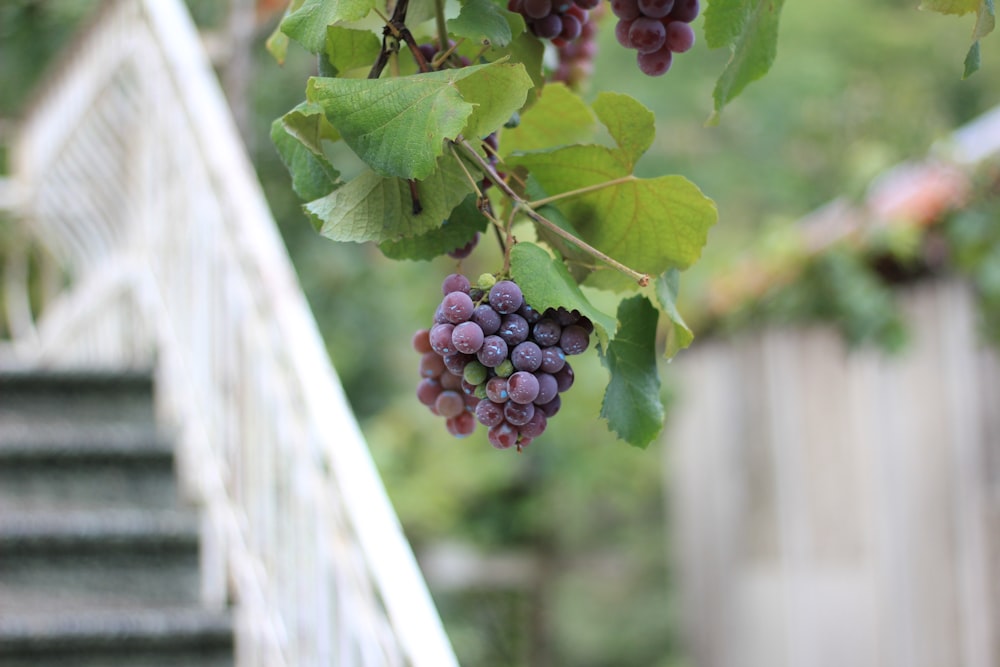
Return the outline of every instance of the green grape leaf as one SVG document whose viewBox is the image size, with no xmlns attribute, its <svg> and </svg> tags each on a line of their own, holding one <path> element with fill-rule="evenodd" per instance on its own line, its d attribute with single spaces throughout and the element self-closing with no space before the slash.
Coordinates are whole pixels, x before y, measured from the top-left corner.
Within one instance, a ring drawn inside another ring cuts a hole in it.
<svg viewBox="0 0 1000 667">
<path fill-rule="evenodd" d="M 521 65 L 495 63 L 397 78 L 369 79 L 310 78 L 307 88 L 307 99 L 320 105 L 333 126 L 339 130 L 346 143 L 378 174 L 418 180 L 430 175 L 443 152 L 445 139 L 453 140 L 464 131 L 471 136 L 484 136 L 504 123 L 523 102 L 531 84 Z"/>
<path fill-rule="evenodd" d="M 922 10 L 927 10 L 949 15 L 962 15 L 970 13 L 976 13 L 977 17 L 972 36 L 972 43 L 964 61 L 963 78 L 967 78 L 979 69 L 981 62 L 980 46 L 979 41 L 993 31 L 995 27 L 995 8 L 993 0 L 924 0 L 918 7 Z"/>
<path fill-rule="evenodd" d="M 680 271 L 672 269 L 663 274 L 657 279 L 655 287 L 657 299 L 662 311 L 670 321 L 670 327 L 667 332 L 665 355 L 668 359 L 673 357 L 677 352 L 688 347 L 694 338 L 694 334 L 684 321 L 677 307 L 677 301 L 680 283 Z"/>
<path fill-rule="evenodd" d="M 280 23 L 280 30 L 289 37 L 303 45 L 310 52 L 318 54 L 324 51 L 326 45 L 327 27 L 338 22 L 361 20 L 375 7 L 375 0 L 303 0 L 297 9 L 288 13 Z"/>
<path fill-rule="evenodd" d="M 592 106 L 599 119 L 605 126 L 620 149 L 628 163 L 633 166 L 652 144 L 655 134 L 655 116 L 652 111 L 630 96 L 617 93 L 601 92 Z"/>
<path fill-rule="evenodd" d="M 671 268 L 686 268 L 697 260 L 706 241 L 708 230 L 717 220 L 716 206 L 690 181 L 680 176 L 663 176 L 651 179 L 642 179 L 631 175 L 631 165 L 622 159 L 622 151 L 600 146 L 569 146 L 552 152 L 512 156 L 507 163 L 526 167 L 546 191 L 556 195 L 586 188 L 593 190 L 557 201 L 557 206 L 570 219 L 584 241 L 634 270 L 656 276 Z M 637 286 L 628 278 L 614 270 L 602 270 L 591 275 L 588 283 L 601 288 L 620 290 Z"/>
<path fill-rule="evenodd" d="M 976 12 L 983 0 L 923 0 L 918 9 L 934 11 L 943 14 L 962 15 L 969 13 Z"/>
<path fill-rule="evenodd" d="M 549 308 L 563 307 L 571 310 L 576 310 L 593 322 L 598 339 L 602 347 L 607 346 L 610 332 L 614 329 L 615 320 L 593 306 L 569 273 L 562 262 L 554 258 L 540 246 L 526 242 L 515 244 L 511 251 L 511 277 L 521 288 L 527 302 L 541 312 Z"/>
<path fill-rule="evenodd" d="M 340 185 L 338 180 L 340 175 L 328 160 L 323 151 L 322 140 L 336 140 L 336 132 L 328 123 L 321 109 L 308 103 L 302 103 L 272 123 L 271 138 L 291 176 L 293 189 L 301 199 L 308 201 L 322 197 Z"/>
<path fill-rule="evenodd" d="M 464 38 L 484 46 L 504 47 L 510 44 L 513 37 L 512 27 L 506 16 L 512 12 L 503 10 L 490 0 L 466 0 L 462 7 L 458 16 L 447 21 L 447 27 L 450 34 L 460 38 Z"/>
<path fill-rule="evenodd" d="M 657 312 L 645 296 L 636 295 L 620 302 L 618 310 L 618 328 L 601 359 L 610 372 L 611 378 L 606 390 L 600 413 L 608 422 L 609 428 L 621 438 L 633 446 L 645 448 L 654 440 L 662 428 L 665 412 L 660 395 L 660 385 L 655 348 Z"/>
<path fill-rule="evenodd" d="M 381 242 L 424 234 L 438 227 L 473 189 L 462 168 L 453 156 L 447 155 L 439 159 L 437 167 L 430 176 L 416 184 L 422 210 L 415 213 L 409 182 L 405 179 L 381 176 L 369 169 L 324 197 L 305 204 L 303 208 L 320 234 L 335 241 L 348 242 Z M 475 176 L 478 172 L 468 164 L 464 166 Z"/>
<path fill-rule="evenodd" d="M 579 143 L 593 140 L 597 127 L 594 116 L 589 107 L 563 83 L 550 83 L 545 86 L 536 103 L 522 114 L 518 127 L 504 130 L 500 144 L 502 155 L 508 155 L 515 152 L 526 152 Z"/>
<path fill-rule="evenodd" d="M 288 46 L 290 41 L 288 35 L 282 32 L 280 21 L 265 42 L 265 46 L 277 63 L 283 65 L 286 59 Z M 300 8 L 304 0 L 291 0 L 284 13 L 283 19 L 288 17 L 292 13 Z"/>
<path fill-rule="evenodd" d="M 520 14 L 508 12 L 507 17 L 513 36 L 511 43 L 506 48 L 492 47 L 484 52 L 483 57 L 487 62 L 494 62 L 508 60 L 513 63 L 520 63 L 525 69 L 531 81 L 534 91 L 540 91 L 546 85 L 543 64 L 545 48 L 541 41 L 525 30 L 526 26 Z"/>
<path fill-rule="evenodd" d="M 705 28 L 706 42 L 710 48 L 730 47 L 731 56 L 723 72 L 718 79 L 713 94 L 714 112 L 708 123 L 717 123 L 723 107 L 734 98 L 750 83 L 762 77 L 769 71 L 776 54 L 779 20 L 785 0 L 711 0 L 705 12 Z"/>
<path fill-rule="evenodd" d="M 381 51 L 381 43 L 378 37 L 369 30 L 359 30 L 336 26 L 328 26 L 327 31 L 325 51 L 329 63 L 340 73 L 360 68 L 369 70 Z"/>
<path fill-rule="evenodd" d="M 980 69 L 981 63 L 981 51 L 978 39 L 971 45 L 963 62 L 963 79 L 967 78 Z"/>
<path fill-rule="evenodd" d="M 385 257 L 398 260 L 431 260 L 465 245 L 474 238 L 477 233 L 485 231 L 488 221 L 479 210 L 477 206 L 477 196 L 473 194 L 466 197 L 451 213 L 441 226 L 422 234 L 383 242 L 378 245 Z"/>
</svg>

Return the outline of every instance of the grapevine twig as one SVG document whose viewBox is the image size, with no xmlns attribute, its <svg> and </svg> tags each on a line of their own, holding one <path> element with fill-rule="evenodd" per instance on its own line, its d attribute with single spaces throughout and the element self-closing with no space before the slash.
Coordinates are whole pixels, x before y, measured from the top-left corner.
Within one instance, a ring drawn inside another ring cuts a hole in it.
<svg viewBox="0 0 1000 667">
<path fill-rule="evenodd" d="M 650 283 L 650 275 L 634 270 L 595 248 L 581 239 L 563 229 L 540 214 L 534 209 L 532 204 L 526 201 L 510 188 L 506 181 L 500 177 L 492 167 L 475 149 L 466 139 L 459 137 L 458 141 L 470 156 L 483 170 L 486 175 L 514 204 L 513 212 L 520 210 L 531 219 L 553 233 L 578 247 L 595 258 L 630 277 L 643 287 Z M 505 264 L 508 260 L 507 248 L 505 248 Z"/>
</svg>

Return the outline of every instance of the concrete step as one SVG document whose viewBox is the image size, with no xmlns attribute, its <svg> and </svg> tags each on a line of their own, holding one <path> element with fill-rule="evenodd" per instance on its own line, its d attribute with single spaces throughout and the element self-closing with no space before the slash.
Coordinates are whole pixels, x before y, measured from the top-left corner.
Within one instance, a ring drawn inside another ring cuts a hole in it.
<svg viewBox="0 0 1000 667">
<path fill-rule="evenodd" d="M 9 618 L 25 613 L 57 612 L 66 610 L 113 609 L 142 606 L 158 608 L 196 604 L 199 598 L 200 579 L 197 520 L 192 514 L 174 511 L 123 510 L 96 512 L 24 512 L 0 514 L 0 618 Z"/>
<path fill-rule="evenodd" d="M 176 607 L 151 610 L 140 608 L 105 611 L 87 610 L 81 613 L 63 612 L 39 615 L 26 613 L 15 617 L 0 617 L 0 664 L 4 667 L 227 667 L 233 667 L 233 630 L 230 614 L 211 612 L 189 607 Z"/>
<path fill-rule="evenodd" d="M 177 484 L 174 475 L 174 453 L 170 443 L 151 429 L 91 429 L 72 429 L 61 433 L 37 429 L 17 435 L 10 433 L 0 437 L 0 507 L 5 512 L 34 511 L 89 511 L 130 507 L 140 509 L 170 509 L 178 506 Z"/>
</svg>

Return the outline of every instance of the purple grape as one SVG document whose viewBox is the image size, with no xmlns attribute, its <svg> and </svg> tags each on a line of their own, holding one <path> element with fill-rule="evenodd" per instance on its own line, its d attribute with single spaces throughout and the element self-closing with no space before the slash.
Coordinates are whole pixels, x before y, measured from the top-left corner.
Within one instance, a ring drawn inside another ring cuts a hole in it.
<svg viewBox="0 0 1000 667">
<path fill-rule="evenodd" d="M 641 53 L 637 54 L 637 63 L 640 71 L 649 76 L 660 76 L 666 73 L 671 67 L 673 53 L 666 47 L 652 53 Z"/>
<path fill-rule="evenodd" d="M 475 418 L 482 424 L 488 428 L 492 427 L 500 423 L 504 420 L 504 414 L 502 404 L 496 403 L 490 400 L 480 400 L 475 409 Z"/>
<path fill-rule="evenodd" d="M 496 283 L 491 287 L 488 298 L 490 304 L 496 311 L 502 315 L 514 313 L 519 309 L 523 302 L 523 295 L 519 286 L 512 281 L 507 280 L 503 280 Z"/>
<path fill-rule="evenodd" d="M 453 291 L 446 295 L 441 303 L 442 310 L 447 321 L 453 324 L 458 324 L 469 320 L 475 307 L 471 298 L 467 293 L 459 291 Z"/>
<path fill-rule="evenodd" d="M 432 352 L 429 337 L 429 329 L 421 329 L 415 332 L 411 340 L 412 348 L 417 352 L 421 354 Z"/>
<path fill-rule="evenodd" d="M 522 5 L 521 12 L 526 16 L 533 19 L 541 19 L 552 14 L 553 8 L 553 4 L 551 0 L 523 0 Z"/>
<path fill-rule="evenodd" d="M 416 391 L 416 395 L 419 402 L 426 406 L 433 406 L 439 396 L 443 390 L 440 382 L 435 379 L 425 378 L 418 383 Z"/>
<path fill-rule="evenodd" d="M 524 302 L 517 312 L 522 317 L 530 324 L 534 324 L 540 320 L 542 316 L 540 312 L 525 302 Z"/>
<path fill-rule="evenodd" d="M 699 0 L 676 0 L 670 15 L 670 19 L 686 23 L 692 22 L 698 15 L 700 11 L 700 5 Z"/>
<path fill-rule="evenodd" d="M 529 24 L 532 32 L 541 39 L 553 39 L 559 36 L 563 28 L 563 22 L 561 17 L 556 14 L 550 14 L 543 18 L 534 20 Z"/>
<path fill-rule="evenodd" d="M 444 362 L 442 357 L 434 352 L 429 352 L 421 356 L 419 371 L 421 377 L 426 378 L 435 378 L 441 375 L 446 369 Z"/>
<path fill-rule="evenodd" d="M 507 315 L 503 316 L 500 328 L 498 334 L 508 345 L 512 347 L 524 341 L 528 338 L 529 330 L 529 326 L 526 320 L 515 312 Z"/>
<path fill-rule="evenodd" d="M 452 333 L 452 341 L 455 348 L 460 352 L 466 354 L 475 354 L 482 347 L 485 336 L 482 328 L 474 322 L 466 321 L 456 326 Z"/>
<path fill-rule="evenodd" d="M 522 438 L 534 439 L 540 436 L 545 431 L 547 424 L 547 418 L 544 412 L 540 409 L 536 409 L 530 419 L 524 424 L 519 427 L 519 432 Z M 523 446 L 528 443 L 519 443 Z"/>
<path fill-rule="evenodd" d="M 452 292 L 460 292 L 468 294 L 471 287 L 469 280 L 462 274 L 454 273 L 445 277 L 442 283 L 442 295 L 445 296 Z"/>
<path fill-rule="evenodd" d="M 445 355 L 443 358 L 443 364 L 449 373 L 456 376 L 462 377 L 464 373 L 464 366 L 475 356 L 457 353 Z"/>
<path fill-rule="evenodd" d="M 555 320 L 548 318 L 544 318 L 535 324 L 532 332 L 535 342 L 542 347 L 546 347 L 558 344 L 562 332 L 562 328 Z"/>
<path fill-rule="evenodd" d="M 486 393 L 489 400 L 495 403 L 504 403 L 509 400 L 508 385 L 506 378 L 494 377 L 488 380 L 486 384 Z"/>
<path fill-rule="evenodd" d="M 517 371 L 507 379 L 507 389 L 510 400 L 516 403 L 525 404 L 532 403 L 538 396 L 540 387 L 538 379 L 532 373 L 525 371 Z"/>
<path fill-rule="evenodd" d="M 695 41 L 695 32 L 688 22 L 672 21 L 666 25 L 666 46 L 674 53 L 684 53 L 691 49 Z"/>
<path fill-rule="evenodd" d="M 512 425 L 519 426 L 526 424 L 531 419 L 535 412 L 535 407 L 532 403 L 522 404 L 512 401 L 508 401 L 504 406 L 503 411 L 506 421 Z"/>
<path fill-rule="evenodd" d="M 569 41 L 577 39 L 580 35 L 582 31 L 582 24 L 580 20 L 571 15 L 567 14 L 567 15 L 562 16 L 562 29 L 558 36 L 563 39 Z"/>
<path fill-rule="evenodd" d="M 480 363 L 489 368 L 495 368 L 507 359 L 508 351 L 508 344 L 499 336 L 495 335 L 485 336 L 482 346 L 477 353 L 477 357 Z"/>
<path fill-rule="evenodd" d="M 597 8 L 601 4 L 601 0 L 575 0 L 576 6 L 583 10 L 592 10 Z"/>
<path fill-rule="evenodd" d="M 443 389 L 447 390 L 460 391 L 462 390 L 462 384 L 463 380 L 461 375 L 453 374 L 449 372 L 441 375 L 438 379 Z"/>
<path fill-rule="evenodd" d="M 577 325 L 570 325 L 562 330 L 559 342 L 559 345 L 566 355 L 575 355 L 580 354 L 586 350 L 589 344 L 589 334 L 584 328 Z"/>
<path fill-rule="evenodd" d="M 542 349 L 535 343 L 528 340 L 517 345 L 509 355 L 515 369 L 522 371 L 534 372 L 541 366 L 542 358 Z"/>
<path fill-rule="evenodd" d="M 555 373 L 562 369 L 565 364 L 565 354 L 559 346 L 553 346 L 542 349 L 542 361 L 540 366 L 540 370 L 546 373 Z"/>
<path fill-rule="evenodd" d="M 539 387 L 539 392 L 533 402 L 538 405 L 542 405 L 547 403 L 554 399 L 559 394 L 558 382 L 552 374 L 546 373 L 537 373 L 535 374 Z"/>
<path fill-rule="evenodd" d="M 470 435 L 474 432 L 476 424 L 476 419 L 472 413 L 466 411 L 456 416 L 446 419 L 446 428 L 452 436 L 461 438 Z"/>
<path fill-rule="evenodd" d="M 570 364 L 566 363 L 557 373 L 553 374 L 558 384 L 558 389 L 560 393 L 567 391 L 574 384 L 575 375 Z"/>
<path fill-rule="evenodd" d="M 449 323 L 443 323 L 433 326 L 429 333 L 429 341 L 433 351 L 442 356 L 456 353 L 452 340 L 452 334 L 454 329 L 454 325 Z"/>
<path fill-rule="evenodd" d="M 674 0 L 637 0 L 638 10 L 645 16 L 653 18 L 662 18 L 667 16 L 673 8 L 674 4 Z"/>
<path fill-rule="evenodd" d="M 639 17 L 641 13 L 638 7 L 637 0 L 611 0 L 611 9 L 614 15 L 620 19 L 625 20 L 633 20 Z"/>
<path fill-rule="evenodd" d="M 490 335 L 495 333 L 499 330 L 501 323 L 501 317 L 492 307 L 487 304 L 481 304 L 474 309 L 471 320 L 479 325 L 485 335 Z"/>
<path fill-rule="evenodd" d="M 451 390 L 445 390 L 437 398 L 435 402 L 435 407 L 439 414 L 445 418 L 454 417 L 462 413 L 465 409 L 465 401 L 461 393 Z"/>
<path fill-rule="evenodd" d="M 558 395 L 550 401 L 544 404 L 537 405 L 537 411 L 541 411 L 550 419 L 558 412 L 561 407 L 561 397 Z"/>
<path fill-rule="evenodd" d="M 615 37 L 619 44 L 626 48 L 631 49 L 635 48 L 629 37 L 629 31 L 635 19 L 622 19 L 617 22 L 615 26 Z"/>
<path fill-rule="evenodd" d="M 516 428 L 504 421 L 490 428 L 488 432 L 488 440 L 496 449 L 508 449 L 512 447 L 516 444 L 519 435 Z"/>
<path fill-rule="evenodd" d="M 644 54 L 656 52 L 662 48 L 666 39 L 666 30 L 662 22 L 651 18 L 641 17 L 634 20 L 629 30 L 629 40 L 640 54 Z"/>
</svg>

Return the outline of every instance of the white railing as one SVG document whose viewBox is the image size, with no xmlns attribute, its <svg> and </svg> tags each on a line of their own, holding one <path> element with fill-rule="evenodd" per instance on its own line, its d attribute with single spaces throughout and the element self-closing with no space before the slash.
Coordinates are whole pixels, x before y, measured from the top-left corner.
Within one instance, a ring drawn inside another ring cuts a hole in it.
<svg viewBox="0 0 1000 667">
<path fill-rule="evenodd" d="M 458 663 L 329 360 L 196 33 L 179 0 L 124 0 L 108 4 L 27 114 L 13 150 L 13 184 L 18 222 L 57 260 L 65 288 L 33 324 L 22 323 L 7 346 L 18 364 L 153 367 L 162 417 L 178 432 L 181 480 L 204 509 L 204 602 L 220 606 L 235 599 L 238 665 L 400 665 L 450 667 Z"/>
</svg>

